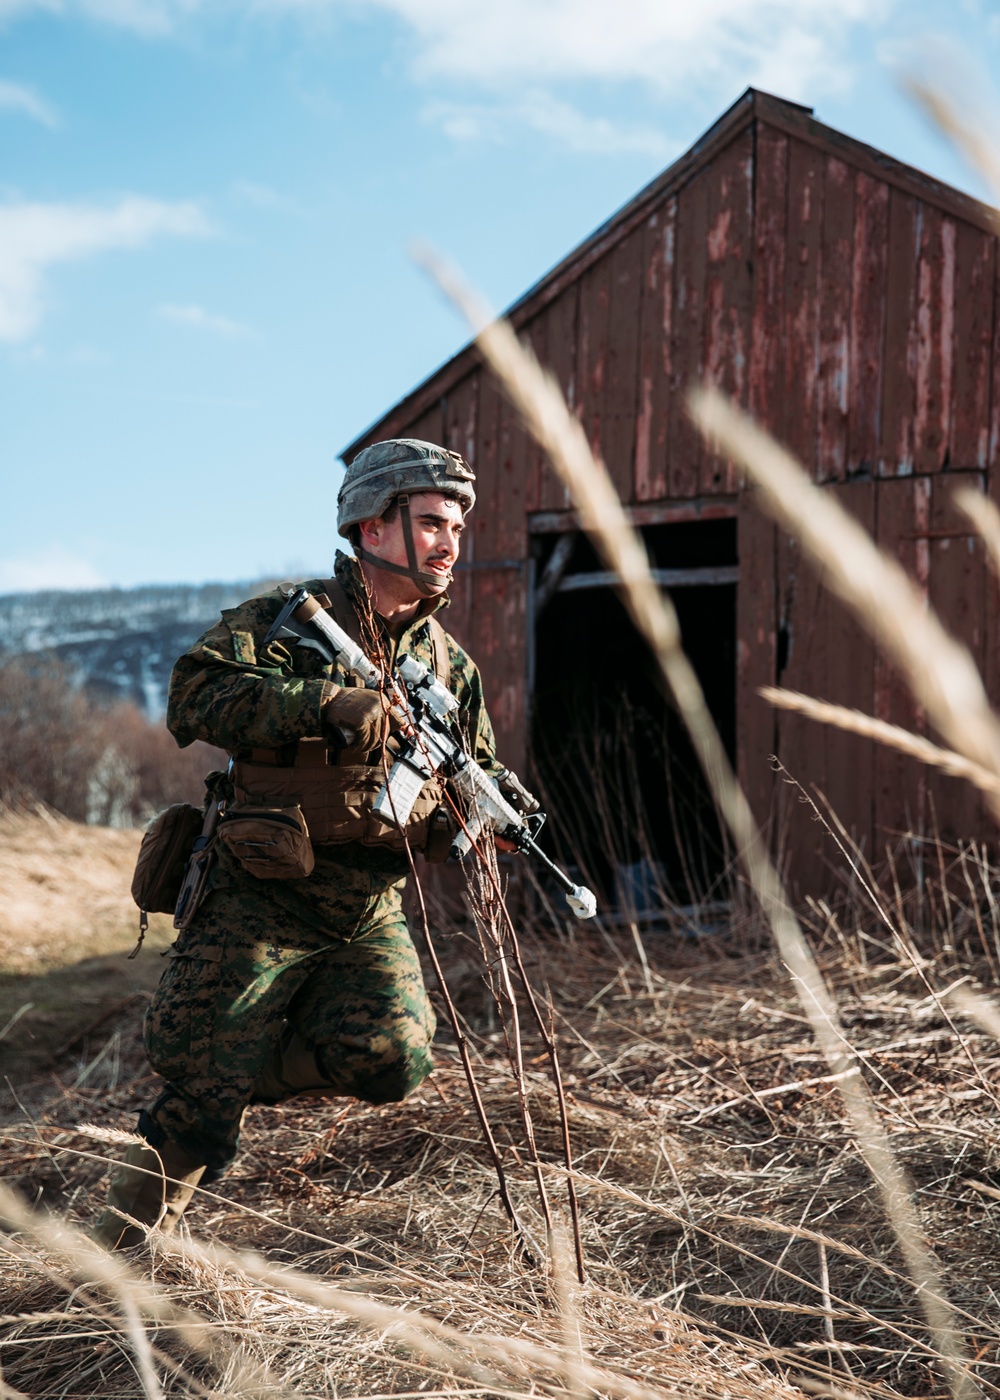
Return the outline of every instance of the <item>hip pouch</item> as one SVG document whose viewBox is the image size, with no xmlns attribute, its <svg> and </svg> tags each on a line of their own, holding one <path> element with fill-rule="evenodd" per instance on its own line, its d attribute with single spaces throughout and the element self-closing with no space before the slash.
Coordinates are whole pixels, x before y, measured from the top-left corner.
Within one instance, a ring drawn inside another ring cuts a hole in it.
<svg viewBox="0 0 1000 1400">
<path fill-rule="evenodd" d="M 299 804 L 291 809 L 304 815 L 313 844 L 359 842 L 363 845 L 403 851 L 407 840 L 414 850 L 424 850 L 427 841 L 431 817 L 442 801 L 441 783 L 435 778 L 425 783 L 406 825 L 406 842 L 396 826 L 386 824 L 373 815 L 372 809 L 385 780 L 380 764 L 303 767 L 271 767 L 239 761 L 234 765 L 233 778 L 237 806 L 229 811 L 276 808 L 287 810 L 285 803 Z"/>
<path fill-rule="evenodd" d="M 202 831 L 203 815 L 201 809 L 189 804 L 174 804 L 158 815 L 143 836 L 132 881 L 131 892 L 134 901 L 141 910 L 152 913 L 173 913 L 179 896 L 187 862 L 195 841 Z"/>
<path fill-rule="evenodd" d="M 228 809 L 218 826 L 218 838 L 236 858 L 247 872 L 261 879 L 293 879 L 306 877 L 314 870 L 315 858 L 307 824 L 300 806 L 282 807 L 239 805 Z"/>
</svg>

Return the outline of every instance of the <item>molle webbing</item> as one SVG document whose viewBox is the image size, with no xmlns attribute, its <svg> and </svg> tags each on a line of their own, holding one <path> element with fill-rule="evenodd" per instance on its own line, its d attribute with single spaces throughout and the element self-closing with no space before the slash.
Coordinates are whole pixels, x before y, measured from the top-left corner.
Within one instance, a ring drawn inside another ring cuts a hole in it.
<svg viewBox="0 0 1000 1400">
<path fill-rule="evenodd" d="M 356 608 L 339 582 L 335 578 L 323 581 L 323 593 L 318 595 L 318 601 L 332 613 L 335 621 L 358 645 L 364 647 L 360 618 Z M 450 689 L 451 669 L 446 632 L 436 617 L 431 614 L 426 617 L 432 654 L 432 668 L 437 679 Z M 347 677 L 345 684 L 360 685 L 360 681 L 353 677 Z"/>
<path fill-rule="evenodd" d="M 427 622 L 432 652 L 432 668 L 436 677 L 446 688 L 450 689 L 451 670 L 446 631 L 434 615 L 427 617 Z"/>
<path fill-rule="evenodd" d="M 358 841 L 365 845 L 404 849 L 401 833 L 370 815 L 384 780 L 383 764 L 341 765 L 325 738 L 302 739 L 278 749 L 252 749 L 233 763 L 234 803 L 238 805 L 285 807 L 299 805 L 304 813 L 311 840 L 316 844 Z M 432 815 L 444 800 L 441 786 L 435 779 L 425 784 L 406 826 L 407 839 L 416 850 L 424 848 Z M 324 595 L 320 600 L 351 639 L 363 646 L 361 622 L 354 604 L 335 578 L 323 582 Z M 450 680 L 450 661 L 446 632 L 434 616 L 427 617 L 435 677 L 447 686 Z M 360 685 L 354 677 L 345 677 L 346 685 Z"/>
<path fill-rule="evenodd" d="M 382 764 L 344 765 L 325 767 L 277 767 L 238 761 L 233 766 L 234 806 L 301 807 L 313 844 L 357 842 L 397 850 L 405 849 L 400 831 L 372 817 L 372 809 L 384 781 Z M 422 849 L 426 843 L 432 815 L 443 801 L 443 791 L 435 779 L 425 783 L 406 825 L 406 837 L 414 849 Z"/>
</svg>

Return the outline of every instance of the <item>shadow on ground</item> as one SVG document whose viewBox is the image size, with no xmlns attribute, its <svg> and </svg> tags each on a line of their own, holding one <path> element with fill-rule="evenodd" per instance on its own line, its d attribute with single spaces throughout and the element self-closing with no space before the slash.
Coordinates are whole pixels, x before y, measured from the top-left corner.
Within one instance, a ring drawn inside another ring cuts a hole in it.
<svg viewBox="0 0 1000 1400">
<path fill-rule="evenodd" d="M 86 1053 L 92 1041 L 106 1040 L 120 1013 L 133 1010 L 138 1021 L 164 967 L 160 954 L 171 942 L 167 930 L 151 930 L 138 957 L 130 961 L 126 951 L 103 954 L 35 973 L 0 973 L 0 1076 L 6 1076 L 15 1087 L 76 1049 Z"/>
</svg>

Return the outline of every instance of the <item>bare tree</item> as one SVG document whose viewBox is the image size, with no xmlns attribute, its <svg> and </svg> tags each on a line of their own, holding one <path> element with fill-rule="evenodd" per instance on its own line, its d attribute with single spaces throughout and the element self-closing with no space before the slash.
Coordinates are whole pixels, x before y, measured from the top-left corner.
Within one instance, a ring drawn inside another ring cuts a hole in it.
<svg viewBox="0 0 1000 1400">
<path fill-rule="evenodd" d="M 55 657 L 47 654 L 18 657 L 0 665 L 0 802 L 10 805 L 41 803 L 75 820 L 116 826 L 143 825 L 157 811 L 175 801 L 201 802 L 203 774 L 225 761 L 220 752 L 201 742 L 181 751 L 162 723 L 149 720 L 133 703 L 103 706 L 74 684 L 72 673 Z"/>
</svg>

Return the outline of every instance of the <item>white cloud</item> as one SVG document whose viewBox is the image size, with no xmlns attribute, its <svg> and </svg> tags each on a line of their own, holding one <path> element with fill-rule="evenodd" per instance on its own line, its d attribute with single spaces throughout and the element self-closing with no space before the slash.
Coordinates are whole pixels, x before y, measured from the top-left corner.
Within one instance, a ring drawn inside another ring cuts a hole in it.
<svg viewBox="0 0 1000 1400">
<path fill-rule="evenodd" d="M 46 126 L 53 128 L 58 125 L 58 117 L 54 108 L 30 87 L 26 85 L 0 80 L 0 110 L 11 111 L 25 115 Z"/>
<path fill-rule="evenodd" d="M 639 80 L 667 92 L 679 81 L 715 76 L 727 83 L 768 80 L 791 97 L 820 85 L 825 90 L 840 83 L 845 42 L 856 27 L 877 27 L 900 0 L 613 0 L 417 0 L 257 0 L 244 8 L 226 0 L 0 0 L 0 20 L 35 9 L 88 18 L 154 37 L 172 32 L 184 18 L 214 10 L 236 15 L 277 10 L 299 15 L 338 10 L 355 17 L 366 9 L 395 15 L 417 39 L 415 66 L 421 76 L 493 84 L 508 81 L 531 83 L 576 79 Z"/>
<path fill-rule="evenodd" d="M 167 304 L 158 308 L 158 316 L 168 321 L 206 331 L 227 338 L 257 338 L 257 332 L 247 325 L 209 311 L 196 304 L 183 305 Z"/>
<path fill-rule="evenodd" d="M 671 91 L 679 81 L 718 78 L 730 83 L 767 80 L 791 97 L 838 82 L 845 42 L 858 25 L 874 26 L 887 15 L 896 0 L 700 0 L 696 3 L 660 0 L 505 0 L 503 4 L 484 4 L 479 0 L 364 0 L 370 7 L 390 12 L 406 22 L 420 40 L 416 67 L 420 75 L 489 83 L 581 80 L 641 81 L 660 91 Z M 270 0 L 271 5 L 302 4 L 302 0 Z"/>
<path fill-rule="evenodd" d="M 127 29 L 144 36 L 154 37 L 169 33 L 179 16 L 200 8 L 200 0 L 0 0 L 0 22 L 34 11 L 40 10 L 60 15 L 77 16 Z"/>
<path fill-rule="evenodd" d="M 413 76 L 426 83 L 447 82 L 449 90 L 441 99 L 441 117 L 460 140 L 478 131 L 491 140 L 504 120 L 525 125 L 575 149 L 596 151 L 653 150 L 658 134 L 641 128 L 621 128 L 601 117 L 584 116 L 552 98 L 549 111 L 539 105 L 538 92 L 568 83 L 640 83 L 660 99 L 696 94 L 723 101 L 750 83 L 798 100 L 845 89 L 853 77 L 850 44 L 859 31 L 875 32 L 901 0 L 492 0 L 256 0 L 242 8 L 231 0 L 0 0 L 0 17 L 33 7 L 115 24 L 152 37 L 170 33 L 187 17 L 212 11 L 238 17 L 276 11 L 301 16 L 339 12 L 351 18 L 378 13 L 395 17 L 407 31 L 405 52 L 412 53 Z M 496 108 L 477 110 L 485 91 L 504 93 Z M 462 103 L 474 91 L 472 106 Z"/>
<path fill-rule="evenodd" d="M 605 118 L 587 116 L 575 107 L 542 90 L 533 89 L 516 102 L 491 104 L 436 101 L 427 105 L 424 114 L 426 119 L 438 123 L 449 136 L 458 141 L 482 140 L 503 141 L 512 127 L 520 126 L 554 138 L 567 148 L 580 153 L 611 154 L 636 152 L 664 158 L 673 146 L 664 132 L 649 126 L 618 125 Z"/>
<path fill-rule="evenodd" d="M 201 210 L 191 202 L 163 202 L 130 195 L 109 206 L 16 202 L 0 204 L 0 341 L 19 341 L 29 337 L 42 319 L 45 275 L 53 265 L 114 249 L 138 248 L 160 235 L 205 236 L 212 230 Z"/>
<path fill-rule="evenodd" d="M 107 580 L 90 560 L 58 544 L 51 544 L 41 549 L 18 557 L 0 560 L 0 593 L 22 592 L 49 589 L 77 589 L 100 588 L 108 586 Z"/>
</svg>

